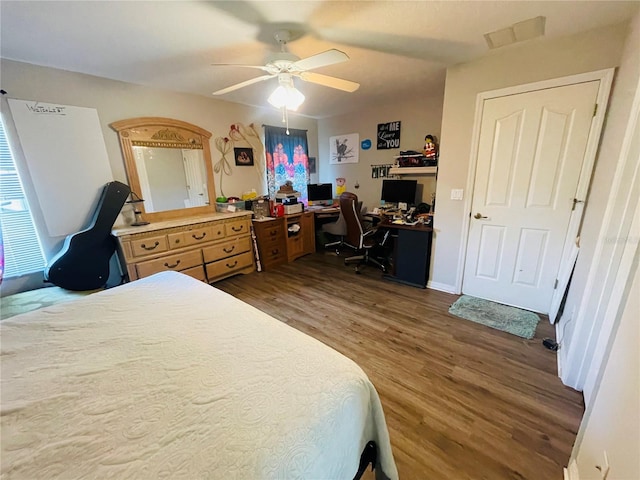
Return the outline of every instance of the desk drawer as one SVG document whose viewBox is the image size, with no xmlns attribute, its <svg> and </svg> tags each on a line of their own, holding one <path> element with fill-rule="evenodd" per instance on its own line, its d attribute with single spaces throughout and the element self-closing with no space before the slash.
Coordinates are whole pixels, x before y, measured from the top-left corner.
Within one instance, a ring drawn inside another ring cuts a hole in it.
<svg viewBox="0 0 640 480">
<path fill-rule="evenodd" d="M 265 251 L 273 248 L 274 247 L 284 246 L 285 244 L 284 236 L 278 236 L 274 237 L 270 237 L 265 239 L 261 238 L 258 239 L 258 244 L 260 250 L 264 249 Z"/>
<path fill-rule="evenodd" d="M 168 245 L 166 235 L 145 238 L 143 239 L 135 239 L 131 241 L 132 254 L 135 256 L 145 256 L 154 253 L 164 252 L 168 250 Z"/>
<path fill-rule="evenodd" d="M 234 255 L 246 252 L 251 250 L 251 237 L 242 237 L 231 241 L 207 247 L 203 249 L 204 262 L 207 263 L 225 258 Z"/>
<path fill-rule="evenodd" d="M 235 236 L 249 233 L 249 219 L 243 219 L 241 220 L 234 221 L 225 224 L 226 236 L 230 237 L 231 236 Z"/>
<path fill-rule="evenodd" d="M 304 251 L 304 247 L 303 238 L 300 234 L 296 236 L 292 236 L 287 239 L 287 250 L 289 261 L 302 255 Z"/>
<path fill-rule="evenodd" d="M 139 278 L 145 277 L 162 271 L 172 270 L 179 271 L 194 267 L 202 264 L 202 254 L 200 249 L 173 255 L 169 255 L 158 259 L 138 263 L 136 266 Z"/>
<path fill-rule="evenodd" d="M 253 256 L 251 251 L 245 253 L 207 264 L 206 267 L 207 278 L 211 281 L 216 278 L 250 266 L 253 264 Z"/>
<path fill-rule="evenodd" d="M 280 223 L 270 225 L 268 228 L 256 228 L 256 233 L 260 240 L 266 242 L 272 240 L 276 240 L 283 237 L 284 233 L 283 225 Z M 264 225 L 260 225 L 260 227 L 264 227 Z"/>
<path fill-rule="evenodd" d="M 286 249 L 282 246 L 277 246 L 272 249 L 268 250 L 264 250 L 260 258 L 263 270 L 267 270 L 274 266 L 287 262 L 287 254 Z"/>
</svg>

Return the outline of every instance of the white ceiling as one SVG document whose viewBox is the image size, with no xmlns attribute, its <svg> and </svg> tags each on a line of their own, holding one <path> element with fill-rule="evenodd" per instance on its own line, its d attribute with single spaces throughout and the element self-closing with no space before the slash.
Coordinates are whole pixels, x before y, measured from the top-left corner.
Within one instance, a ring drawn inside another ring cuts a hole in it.
<svg viewBox="0 0 640 480">
<path fill-rule="evenodd" d="M 623 21 L 637 10 L 639 2 L 591 1 L 572 2 L 540 1 L 224 1 L 17 1 L 1 0 L 0 5 L 1 37 L 1 57 L 10 59 L 175 91 L 194 93 L 212 98 L 211 92 L 263 74 L 260 70 L 230 67 L 212 67 L 211 63 L 263 64 L 268 54 L 279 49 L 272 33 L 284 27 L 301 36 L 287 45 L 289 51 L 303 58 L 335 47 L 351 56 L 348 62 L 321 68 L 316 72 L 358 82 L 362 86 L 355 93 L 348 93 L 296 80 L 296 86 L 308 97 L 298 112 L 308 116 L 319 118 L 355 111 L 372 104 L 390 102 L 417 91 L 426 97 L 432 92 L 443 92 L 445 67 L 488 54 L 484 34 L 536 16 L 546 16 L 546 38 L 562 36 Z M 278 83 L 275 78 L 216 98 L 249 105 L 268 106 L 266 98 Z"/>
</svg>

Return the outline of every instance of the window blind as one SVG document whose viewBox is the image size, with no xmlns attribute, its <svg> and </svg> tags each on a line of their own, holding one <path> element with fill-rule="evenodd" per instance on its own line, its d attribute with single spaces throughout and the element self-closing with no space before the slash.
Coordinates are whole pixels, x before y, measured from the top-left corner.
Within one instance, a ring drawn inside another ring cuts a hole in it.
<svg viewBox="0 0 640 480">
<path fill-rule="evenodd" d="M 0 121 L 0 222 L 4 253 L 4 268 L 3 278 L 14 277 L 43 270 L 46 263 L 40 241 L 37 235 L 24 191 L 6 138 L 4 126 Z"/>
</svg>

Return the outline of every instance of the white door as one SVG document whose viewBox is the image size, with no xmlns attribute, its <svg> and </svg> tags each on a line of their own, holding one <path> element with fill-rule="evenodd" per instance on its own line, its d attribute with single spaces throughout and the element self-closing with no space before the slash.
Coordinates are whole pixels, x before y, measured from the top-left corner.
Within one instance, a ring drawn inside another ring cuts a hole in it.
<svg viewBox="0 0 640 480">
<path fill-rule="evenodd" d="M 481 123 L 468 243 L 462 293 L 548 314 L 561 258 L 591 126 L 599 85 L 598 80 L 584 83 L 547 89 L 485 100 Z"/>
<path fill-rule="evenodd" d="M 183 158 L 186 181 L 186 187 L 189 195 L 188 204 L 185 200 L 185 207 L 193 207 L 206 205 L 208 199 L 208 195 L 206 191 L 206 177 L 203 171 L 204 166 L 202 158 L 201 150 L 193 149 L 182 149 Z"/>
</svg>

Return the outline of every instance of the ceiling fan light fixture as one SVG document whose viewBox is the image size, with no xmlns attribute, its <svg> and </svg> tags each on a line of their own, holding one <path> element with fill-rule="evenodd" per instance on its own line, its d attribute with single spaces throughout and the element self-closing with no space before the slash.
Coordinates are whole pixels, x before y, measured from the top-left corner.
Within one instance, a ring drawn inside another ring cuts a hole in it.
<svg viewBox="0 0 640 480">
<path fill-rule="evenodd" d="M 296 111 L 305 100 L 305 96 L 294 87 L 291 75 L 287 74 L 279 74 L 279 85 L 269 97 L 268 102 L 276 108 L 281 108 L 285 107 L 287 110 Z"/>
</svg>

